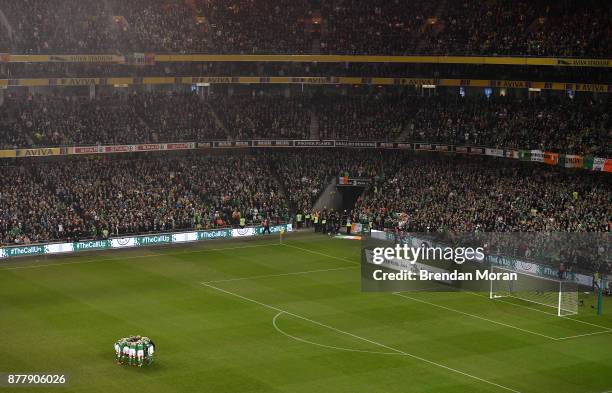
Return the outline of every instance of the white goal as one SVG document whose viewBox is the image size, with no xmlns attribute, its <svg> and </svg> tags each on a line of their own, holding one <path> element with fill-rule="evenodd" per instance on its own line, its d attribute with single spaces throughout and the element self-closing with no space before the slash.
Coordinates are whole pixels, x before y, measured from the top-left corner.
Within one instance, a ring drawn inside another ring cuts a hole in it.
<svg viewBox="0 0 612 393">
<path fill-rule="evenodd" d="M 517 280 L 490 280 L 490 299 L 509 298 L 516 298 L 528 302 L 556 309 L 557 316 L 563 316 L 574 315 L 578 313 L 578 294 L 576 284 L 570 281 L 539 276 L 534 274 L 518 271 L 496 266 L 491 266 L 491 272 L 512 273 L 517 273 Z"/>
</svg>

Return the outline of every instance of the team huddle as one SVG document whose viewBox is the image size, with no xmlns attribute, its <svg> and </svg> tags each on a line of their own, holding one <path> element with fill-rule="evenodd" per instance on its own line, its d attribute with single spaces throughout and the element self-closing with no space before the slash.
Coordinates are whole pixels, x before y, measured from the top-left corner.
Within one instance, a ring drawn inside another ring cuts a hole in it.
<svg viewBox="0 0 612 393">
<path fill-rule="evenodd" d="M 127 364 L 141 367 L 145 364 L 150 365 L 153 361 L 153 357 L 155 350 L 155 343 L 147 337 L 135 336 L 131 336 L 118 340 L 114 345 L 118 365 L 119 364 Z"/>
</svg>

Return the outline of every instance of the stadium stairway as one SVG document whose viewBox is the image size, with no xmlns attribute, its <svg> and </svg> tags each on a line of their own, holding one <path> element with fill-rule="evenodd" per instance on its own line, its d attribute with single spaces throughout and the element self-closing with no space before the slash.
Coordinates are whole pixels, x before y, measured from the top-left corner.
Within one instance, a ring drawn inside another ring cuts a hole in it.
<svg viewBox="0 0 612 393">
<path fill-rule="evenodd" d="M 341 194 L 337 191 L 338 177 L 334 177 L 330 183 L 321 194 L 317 200 L 313 205 L 313 210 L 320 210 L 324 208 L 339 210 L 342 206 L 342 198 Z"/>
<path fill-rule="evenodd" d="M 8 19 L 2 10 L 0 8 L 0 24 L 3 28 L 3 29 L 2 33 L 7 32 L 9 37 L 12 37 L 14 33 L 14 29 L 13 28 L 9 22 Z"/>
<path fill-rule="evenodd" d="M 318 116 L 315 111 L 311 109 L 310 112 L 310 122 L 309 131 L 310 139 L 313 140 L 319 140 L 320 138 L 319 120 Z"/>
<path fill-rule="evenodd" d="M 210 112 L 210 114 L 214 122 L 216 123 L 219 128 L 223 130 L 225 134 L 227 139 L 231 139 L 231 135 L 228 129 L 221 119 L 219 117 L 212 106 L 206 101 L 202 102 Z"/>
</svg>

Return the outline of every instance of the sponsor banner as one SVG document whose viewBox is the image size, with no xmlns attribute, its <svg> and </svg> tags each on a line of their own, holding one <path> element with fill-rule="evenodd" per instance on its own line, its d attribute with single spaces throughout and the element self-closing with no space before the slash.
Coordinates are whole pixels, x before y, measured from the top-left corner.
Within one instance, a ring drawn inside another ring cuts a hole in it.
<svg viewBox="0 0 612 393">
<path fill-rule="evenodd" d="M 103 146 L 103 152 L 106 153 L 121 153 L 130 152 L 134 151 L 134 145 L 115 145 L 111 146 Z"/>
<path fill-rule="evenodd" d="M 24 157 L 45 156 L 51 156 L 62 155 L 62 152 L 67 152 L 66 149 L 56 147 L 54 148 L 47 148 L 25 149 L 15 149 L 15 157 Z"/>
<path fill-rule="evenodd" d="M 257 141 L 253 141 L 253 146 L 262 147 L 275 147 L 275 141 L 269 140 L 255 140 Z"/>
<path fill-rule="evenodd" d="M 154 235 L 140 236 L 135 238 L 135 242 L 137 246 L 145 246 L 159 244 L 163 244 L 172 243 L 172 235 L 168 234 L 162 234 L 158 235 Z"/>
<path fill-rule="evenodd" d="M 280 225 L 274 225 L 270 226 L 270 232 L 273 233 L 278 233 L 283 229 L 287 232 L 292 232 L 292 224 L 284 224 Z M 255 228 L 255 234 L 259 235 L 263 235 L 264 229 L 264 228 L 260 226 Z"/>
<path fill-rule="evenodd" d="M 23 246 L 9 247 L 4 249 L 6 257 L 26 256 L 31 255 L 37 255 L 45 253 L 45 245 L 29 245 L 27 246 Z"/>
<path fill-rule="evenodd" d="M 480 147 L 471 147 L 469 148 L 469 152 L 470 154 L 479 155 L 484 155 L 485 153 L 485 149 Z"/>
<path fill-rule="evenodd" d="M 588 67 L 612 67 L 612 59 L 570 59 L 566 58 L 564 59 L 557 59 L 557 64 L 555 65 L 562 66 L 567 66 Z"/>
<path fill-rule="evenodd" d="M 247 148 L 251 146 L 251 142 L 249 141 L 216 141 L 212 143 L 215 148 Z"/>
<path fill-rule="evenodd" d="M 290 140 L 256 140 L 252 141 L 252 146 L 257 147 L 291 147 L 292 145 L 292 141 Z"/>
<path fill-rule="evenodd" d="M 362 236 L 356 235 L 349 235 L 337 234 L 334 238 L 338 239 L 349 240 L 362 240 Z"/>
<path fill-rule="evenodd" d="M 170 234 L 149 235 L 130 237 L 116 238 L 109 240 L 94 240 L 69 243 L 55 243 L 38 245 L 18 246 L 0 248 L 0 258 L 34 255 L 63 253 L 93 250 L 100 250 L 114 248 L 126 248 L 144 246 L 149 246 L 162 244 L 181 243 L 204 240 L 261 235 L 263 234 L 263 227 L 250 227 L 242 229 L 225 229 L 178 233 Z M 283 229 L 287 232 L 292 232 L 292 224 L 282 224 L 270 226 L 270 233 L 278 233 Z"/>
<path fill-rule="evenodd" d="M 254 236 L 256 233 L 256 229 L 252 227 L 246 227 L 244 228 L 232 229 L 231 232 L 231 237 L 237 237 Z"/>
<path fill-rule="evenodd" d="M 15 158 L 71 155 L 124 153 L 129 152 L 144 152 L 170 150 L 207 149 L 215 148 L 286 147 L 335 147 L 365 149 L 377 148 L 382 149 L 398 149 L 431 151 L 464 153 L 509 158 L 563 166 L 569 168 L 583 168 L 598 171 L 612 172 L 612 160 L 590 156 L 566 155 L 538 150 L 522 150 L 461 146 L 441 145 L 424 143 L 390 142 L 331 140 L 255 140 L 247 141 L 179 142 L 175 143 L 93 146 L 56 147 L 29 149 L 0 150 L 0 158 Z"/>
<path fill-rule="evenodd" d="M 138 152 L 145 151 L 155 151 L 164 150 L 165 146 L 162 144 L 138 144 L 140 145 L 135 145 L 135 151 L 140 151 Z"/>
<path fill-rule="evenodd" d="M 217 230 L 201 231 L 197 232 L 197 240 L 208 240 L 222 238 L 231 238 L 232 236 L 232 231 L 229 229 L 219 229 L 221 230 Z"/>
<path fill-rule="evenodd" d="M 136 238 L 132 237 L 126 237 L 124 238 L 120 238 L 112 239 L 111 242 L 111 247 L 114 248 L 119 248 L 134 247 L 137 245 Z"/>
<path fill-rule="evenodd" d="M 125 63 L 125 57 L 120 55 L 101 54 L 83 55 L 76 54 L 74 55 L 48 55 L 48 62 L 69 62 L 92 63 Z"/>
<path fill-rule="evenodd" d="M 349 85 L 387 85 L 420 86 L 426 85 L 433 86 L 487 88 L 505 88 L 524 89 L 533 88 L 549 90 L 564 91 L 570 90 L 574 91 L 612 93 L 612 84 L 588 84 L 557 82 L 522 81 L 506 80 L 437 79 L 407 78 L 372 77 L 279 77 L 221 76 L 215 77 L 193 76 L 185 77 L 122 77 L 102 78 L 98 77 L 84 78 L 35 78 L 13 79 L 0 79 L 0 86 L 26 87 L 43 86 L 79 86 L 102 85 L 115 85 L 119 86 L 142 85 L 183 84 L 190 85 L 207 83 L 212 84 L 303 84 L 322 85 L 326 84 Z"/>
<path fill-rule="evenodd" d="M 194 142 L 187 142 L 183 143 L 169 143 L 165 144 L 165 149 L 168 150 L 180 150 L 195 149 L 196 147 L 196 143 Z"/>
<path fill-rule="evenodd" d="M 96 250 L 105 249 L 111 248 L 112 246 L 111 240 L 93 240 L 91 241 L 85 241 L 77 242 L 73 243 L 73 247 L 74 251 Z"/>
<path fill-rule="evenodd" d="M 485 155 L 490 156 L 500 157 L 504 157 L 504 150 L 501 149 L 485 148 Z"/>
<path fill-rule="evenodd" d="M 73 154 L 96 154 L 104 152 L 104 147 L 102 146 L 88 146 L 84 147 L 74 147 L 73 150 Z"/>
<path fill-rule="evenodd" d="M 335 141 L 335 146 L 338 147 L 360 148 L 374 148 L 378 147 L 376 142 L 364 141 L 359 142 L 359 141 L 356 142 L 343 140 L 341 141 Z"/>
<path fill-rule="evenodd" d="M 334 147 L 335 145 L 335 141 L 331 140 L 298 140 L 294 141 L 294 146 L 297 147 Z"/>
<path fill-rule="evenodd" d="M 275 140 L 274 142 L 276 147 L 288 147 L 293 146 L 293 141 L 289 140 Z"/>
<path fill-rule="evenodd" d="M 341 63 L 393 63 L 416 64 L 459 64 L 533 66 L 578 67 L 612 67 L 612 59 L 605 59 L 542 57 L 479 56 L 402 56 L 366 55 L 235 55 L 199 54 L 160 54 L 144 53 L 145 64 L 172 62 L 296 62 Z M 75 62 L 126 63 L 126 56 L 105 54 L 79 55 L 15 55 L 3 54 L 1 60 L 7 62 Z M 334 83 L 333 77 L 305 77 L 297 79 L 295 83 L 307 83 L 315 79 L 321 79 L 321 82 Z M 139 59 L 143 54 L 133 54 L 132 58 Z M 424 81 L 431 81 L 428 79 L 414 79 Z M 402 78 L 408 80 L 411 78 Z"/>
<path fill-rule="evenodd" d="M 188 232 L 184 233 L 180 233 L 172 234 L 172 242 L 175 243 L 191 242 L 199 240 L 198 239 L 198 233 L 196 232 Z"/>
<path fill-rule="evenodd" d="M 74 251 L 74 247 L 73 243 L 53 243 L 55 244 L 50 244 L 45 246 L 45 254 L 50 254 L 63 253 L 72 252 Z"/>
</svg>

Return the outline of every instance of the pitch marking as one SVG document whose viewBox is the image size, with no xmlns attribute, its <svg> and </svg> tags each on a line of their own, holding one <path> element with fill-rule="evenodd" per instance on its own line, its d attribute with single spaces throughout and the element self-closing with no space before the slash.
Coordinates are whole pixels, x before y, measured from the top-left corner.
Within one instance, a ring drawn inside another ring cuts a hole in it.
<svg viewBox="0 0 612 393">
<path fill-rule="evenodd" d="M 512 302 L 507 301 L 500 299 L 495 299 L 496 302 L 500 302 L 527 309 L 554 316 L 558 318 L 561 318 L 600 328 L 605 330 L 605 332 L 600 332 L 603 333 L 612 331 L 612 328 L 601 325 L 596 324 L 581 320 L 572 318 L 568 316 L 559 316 L 555 313 L 548 312 L 535 308 Z M 489 297 L 484 295 L 469 291 L 464 292 L 477 296 L 489 299 Z"/>
<path fill-rule="evenodd" d="M 354 349 L 333 346 L 310 341 L 302 338 L 291 335 L 279 328 L 277 324 L 277 319 L 286 312 L 280 312 L 275 315 L 272 321 L 273 327 L 280 333 L 290 338 L 300 342 L 309 344 L 325 348 L 344 351 L 351 352 L 355 352 L 373 354 L 390 355 L 399 356 L 402 354 L 395 352 L 390 352 L 374 351 Z"/>
<path fill-rule="evenodd" d="M 256 279 L 269 278 L 288 276 L 295 275 L 301 275 L 322 272 L 338 271 L 351 269 L 355 269 L 357 266 L 349 266 L 347 267 L 341 267 L 337 268 L 323 269 L 304 271 L 293 272 L 276 274 L 264 275 L 252 276 L 236 278 L 210 281 L 200 283 L 202 284 L 206 284 L 237 281 Z"/>
<path fill-rule="evenodd" d="M 520 331 L 539 336 L 552 340 L 560 340 L 557 338 L 525 329 L 494 320 L 483 317 L 473 314 L 468 313 L 448 307 L 433 303 L 423 300 L 412 297 L 396 292 L 395 291 L 394 295 L 407 299 L 426 304 L 446 310 L 488 322 L 515 329 Z"/>
<path fill-rule="evenodd" d="M 502 389 L 508 391 L 516 393 L 520 393 L 519 391 L 467 373 L 421 357 L 401 350 L 373 340 L 363 337 L 354 334 L 308 318 L 253 299 L 223 289 L 206 283 L 200 283 L 207 287 L 261 306 L 266 308 L 298 318 L 326 328 L 331 330 L 369 343 L 391 351 L 420 361 L 470 378 Z"/>
<path fill-rule="evenodd" d="M 358 262 L 357 262 L 345 257 L 339 257 L 308 249 L 288 244 L 283 244 L 283 245 L 297 249 L 315 254 L 321 255 L 327 257 L 350 262 L 354 264 L 360 265 L 362 263 Z"/>
</svg>

